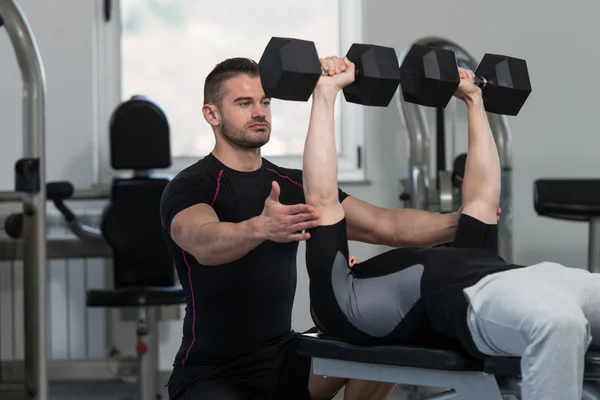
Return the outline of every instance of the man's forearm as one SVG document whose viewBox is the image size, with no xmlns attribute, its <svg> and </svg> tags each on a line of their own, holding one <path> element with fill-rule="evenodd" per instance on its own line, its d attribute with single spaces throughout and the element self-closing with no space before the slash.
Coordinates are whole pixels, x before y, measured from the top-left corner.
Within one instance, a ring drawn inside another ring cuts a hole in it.
<svg viewBox="0 0 600 400">
<path fill-rule="evenodd" d="M 389 210 L 388 217 L 392 227 L 391 242 L 389 245 L 396 247 L 425 246 L 432 246 L 452 241 L 455 235 L 458 219 L 457 214 L 437 214 L 422 210 L 408 209 L 401 209 L 397 210 Z"/>
<path fill-rule="evenodd" d="M 259 233 L 259 216 L 239 223 L 217 222 L 208 223 L 189 233 L 191 234 L 190 242 L 195 244 L 193 251 L 194 256 L 202 265 L 219 265 L 229 263 L 239 259 L 261 244 L 264 240 Z"/>
<path fill-rule="evenodd" d="M 317 88 L 313 94 L 313 104 L 311 110 L 308 133 L 305 143 L 303 157 L 303 187 L 306 203 L 312 205 L 322 206 L 323 202 L 338 201 L 337 175 L 338 171 L 337 155 L 334 130 L 334 114 L 336 93 L 332 91 L 321 90 Z"/>
</svg>

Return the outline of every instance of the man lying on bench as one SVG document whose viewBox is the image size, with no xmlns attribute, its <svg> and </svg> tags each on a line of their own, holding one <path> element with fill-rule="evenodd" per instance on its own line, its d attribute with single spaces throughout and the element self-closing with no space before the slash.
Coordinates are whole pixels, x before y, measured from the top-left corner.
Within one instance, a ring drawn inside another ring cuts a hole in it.
<svg viewBox="0 0 600 400">
<path fill-rule="evenodd" d="M 303 155 L 303 178 L 306 201 L 320 212 L 319 227 L 310 230 L 311 238 L 307 241 L 306 261 L 310 282 L 311 315 L 318 328 L 331 337 L 356 345 L 412 345 L 450 348 L 459 346 L 480 359 L 489 356 L 508 356 L 521 357 L 523 400 L 580 400 L 582 396 L 584 357 L 593 337 L 600 337 L 600 279 L 598 275 L 548 262 L 527 266 L 508 264 L 497 253 L 497 215 L 500 193 L 500 170 L 497 149 L 489 127 L 480 89 L 473 84 L 474 73 L 460 68 L 461 83 L 455 95 L 466 103 L 468 111 L 468 155 L 463 185 L 463 208 L 452 247 L 394 249 L 360 263 L 350 262 L 344 211 L 338 200 L 336 144 L 334 134 L 334 102 L 339 91 L 354 80 L 354 65 L 344 58 L 328 57 L 321 62 L 329 74 L 321 78 L 314 92 L 310 122 Z"/>
</svg>

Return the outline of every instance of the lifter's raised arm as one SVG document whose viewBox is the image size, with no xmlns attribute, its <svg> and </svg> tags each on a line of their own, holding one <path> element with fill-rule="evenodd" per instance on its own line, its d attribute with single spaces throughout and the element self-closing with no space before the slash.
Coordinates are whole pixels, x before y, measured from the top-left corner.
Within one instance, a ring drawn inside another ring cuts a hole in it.
<svg viewBox="0 0 600 400">
<path fill-rule="evenodd" d="M 468 147 L 464 178 L 462 186 L 463 213 L 471 216 L 487 224 L 496 224 L 501 188 L 501 172 L 498 152 L 487 117 L 482 96 L 482 90 L 474 84 L 475 74 L 471 71 L 459 68 L 459 73 L 461 81 L 456 93 L 456 97 L 464 101 L 467 106 L 468 122 Z"/>
<path fill-rule="evenodd" d="M 303 185 L 306 203 L 314 207 L 316 211 L 320 214 L 319 225 L 331 225 L 341 220 L 344 216 L 344 212 L 339 200 L 337 179 L 338 171 L 338 157 L 335 138 L 334 121 L 335 100 L 340 90 L 347 85 L 353 82 L 355 78 L 355 65 L 346 59 L 348 58 L 328 57 L 321 60 L 323 69 L 330 74 L 321 77 L 313 93 L 312 106 L 307 137 L 305 143 L 303 158 Z"/>
</svg>

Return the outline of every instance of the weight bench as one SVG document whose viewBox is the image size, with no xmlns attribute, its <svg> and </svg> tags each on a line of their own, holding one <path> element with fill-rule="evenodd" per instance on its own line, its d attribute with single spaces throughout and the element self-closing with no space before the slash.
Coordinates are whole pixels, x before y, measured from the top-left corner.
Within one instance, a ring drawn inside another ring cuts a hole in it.
<svg viewBox="0 0 600 400">
<path fill-rule="evenodd" d="M 439 387 L 447 390 L 426 398 L 430 400 L 447 400 L 451 399 L 470 400 L 502 400 L 504 395 L 520 396 L 520 359 L 509 357 L 491 357 L 482 362 L 466 354 L 441 348 L 430 348 L 395 346 L 354 346 L 314 333 L 301 334 L 299 341 L 298 351 L 300 355 L 313 357 L 313 373 L 321 376 L 368 380 L 420 386 Z M 600 380 L 600 349 L 590 349 L 586 357 L 584 390 L 582 400 L 600 400 L 600 384 L 595 381 Z"/>
</svg>

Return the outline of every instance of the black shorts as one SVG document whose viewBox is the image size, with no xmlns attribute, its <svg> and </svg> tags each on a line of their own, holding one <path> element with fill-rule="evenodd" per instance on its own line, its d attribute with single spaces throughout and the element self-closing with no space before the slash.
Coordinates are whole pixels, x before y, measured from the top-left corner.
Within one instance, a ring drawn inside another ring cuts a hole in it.
<svg viewBox="0 0 600 400">
<path fill-rule="evenodd" d="M 298 333 L 293 332 L 282 340 L 268 345 L 248 355 L 217 365 L 197 365 L 175 366 L 168 384 L 169 400 L 278 400 L 282 399 L 297 400 L 309 400 L 308 383 L 311 359 L 297 354 Z M 315 328 L 307 332 L 316 332 Z"/>
</svg>

